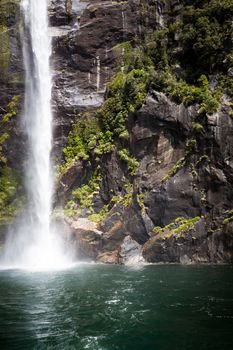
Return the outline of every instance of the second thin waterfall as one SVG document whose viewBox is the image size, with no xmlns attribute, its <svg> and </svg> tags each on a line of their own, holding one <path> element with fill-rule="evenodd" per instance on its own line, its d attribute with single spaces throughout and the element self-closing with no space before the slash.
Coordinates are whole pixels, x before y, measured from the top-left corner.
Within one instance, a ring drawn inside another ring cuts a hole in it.
<svg viewBox="0 0 233 350">
<path fill-rule="evenodd" d="M 51 99 L 52 83 L 50 67 L 51 43 L 48 31 L 47 4 L 47 0 L 23 0 L 21 5 L 24 18 L 23 51 L 26 79 L 25 104 L 23 119 L 23 125 L 26 135 L 27 141 L 28 155 L 25 170 L 25 185 L 27 194 L 28 206 L 26 213 L 20 221 L 18 231 L 15 236 L 10 239 L 7 245 L 6 258 L 10 262 L 32 268 L 36 267 L 41 268 L 58 267 L 65 263 L 63 248 L 58 235 L 56 235 L 50 223 L 52 210 L 53 180 L 51 161 L 52 137 L 52 122 Z"/>
</svg>

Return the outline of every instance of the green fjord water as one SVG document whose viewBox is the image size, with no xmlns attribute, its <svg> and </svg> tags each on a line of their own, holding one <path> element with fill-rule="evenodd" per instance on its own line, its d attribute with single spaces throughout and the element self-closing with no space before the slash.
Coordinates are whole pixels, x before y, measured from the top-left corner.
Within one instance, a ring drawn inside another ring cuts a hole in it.
<svg viewBox="0 0 233 350">
<path fill-rule="evenodd" d="M 67 271 L 35 273 L 9 270 L 0 272 L 0 349 L 23 349 L 67 349 L 116 350 L 165 350 L 169 349 L 190 350 L 214 349 L 223 350 L 233 348 L 233 266 L 145 266 L 138 268 L 132 268 L 120 266 L 91 265 L 80 265 Z"/>
</svg>

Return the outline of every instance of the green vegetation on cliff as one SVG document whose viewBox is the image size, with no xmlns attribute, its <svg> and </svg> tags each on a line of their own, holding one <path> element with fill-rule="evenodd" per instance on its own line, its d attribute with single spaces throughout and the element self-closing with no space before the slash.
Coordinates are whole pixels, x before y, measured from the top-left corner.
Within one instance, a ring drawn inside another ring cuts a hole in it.
<svg viewBox="0 0 233 350">
<path fill-rule="evenodd" d="M 4 146 L 7 141 L 10 137 L 11 127 L 11 119 L 17 115 L 20 100 L 20 96 L 14 96 L 8 104 L 6 109 L 2 111 L 5 113 L 1 116 L 0 125 L 0 221 L 8 220 L 14 216 L 16 212 L 19 208 L 19 203 L 22 201 L 16 199 L 17 190 L 19 185 L 19 179 L 14 172 L 8 165 L 8 160 L 4 151 Z"/>
<path fill-rule="evenodd" d="M 145 99 L 148 88 L 148 79 L 149 75 L 147 71 L 143 68 L 137 69 L 135 68 L 126 73 L 119 72 L 108 85 L 107 94 L 107 98 L 102 108 L 98 112 L 98 117 L 102 125 L 104 131 L 109 131 L 113 132 L 114 136 L 118 136 L 120 138 L 124 138 L 126 127 L 125 123 L 127 118 L 129 114 L 134 112 L 141 107 Z"/>
<path fill-rule="evenodd" d="M 192 155 L 196 153 L 199 160 L 204 155 L 198 153 L 200 137 L 205 134 L 207 116 L 218 111 L 223 93 L 233 96 L 233 80 L 229 72 L 233 69 L 233 33 L 232 28 L 233 2 L 229 0 L 214 1 L 190 1 L 182 6 L 178 17 L 172 13 L 167 13 L 165 27 L 156 29 L 148 27 L 146 19 L 149 4 L 145 1 L 140 2 L 142 20 L 139 37 L 119 44 L 112 49 L 123 53 L 116 65 L 116 73 L 108 85 L 103 105 L 97 112 L 93 111 L 89 116 L 85 113 L 77 118 L 70 133 L 68 143 L 64 150 L 64 163 L 62 167 L 63 172 L 75 160 L 80 159 L 92 161 L 93 167 L 99 166 L 104 156 L 114 150 L 122 163 L 126 168 L 125 174 L 131 184 L 140 164 L 139 160 L 134 157 L 134 151 L 131 146 L 129 116 L 135 113 L 143 104 L 150 88 L 162 92 L 179 104 L 183 103 L 186 106 L 197 105 L 197 112 L 192 124 L 191 132 L 186 144 L 185 154 L 170 170 L 162 179 L 164 184 L 182 168 L 190 159 Z M 193 176 L 197 178 L 198 170 L 197 161 L 192 159 L 190 167 Z M 119 189 L 119 193 L 113 193 L 112 198 L 120 198 L 126 194 Z M 80 195 L 86 188 L 80 187 L 77 191 Z M 91 200 L 88 194 L 84 196 Z M 99 175 L 102 179 L 101 169 Z M 91 203 L 85 206 L 90 207 Z"/>
<path fill-rule="evenodd" d="M 9 68 L 11 56 L 12 55 L 11 48 L 11 43 L 12 45 L 11 39 L 12 31 L 18 32 L 20 28 L 16 28 L 15 24 L 19 21 L 20 15 L 20 0 L 0 0 L 0 80 L 6 82 L 4 83 L 9 83 Z M 12 79 L 13 75 L 11 78 Z"/>
<path fill-rule="evenodd" d="M 16 197 L 19 181 L 15 174 L 14 173 L 10 167 L 4 166 L 5 167 L 1 168 L 0 175 L 0 222 L 4 221 L 8 221 L 12 219 L 14 217 L 20 206 L 21 201 L 22 200 Z"/>
<path fill-rule="evenodd" d="M 9 63 L 10 57 L 10 33 L 8 27 L 4 25 L 0 25 L 0 71 L 2 76 L 5 77 L 7 76 Z"/>
<path fill-rule="evenodd" d="M 226 225 L 232 222 L 233 220 L 233 209 L 229 211 L 227 216 L 228 217 L 224 219 L 223 224 Z"/>
<path fill-rule="evenodd" d="M 6 109 L 3 109 L 3 113 L 1 117 L 0 124 L 0 163 L 4 163 L 4 165 L 7 161 L 3 151 L 3 146 L 10 136 L 10 122 L 13 117 L 17 115 L 19 102 L 20 102 L 20 95 L 15 95 L 11 100 L 7 106 Z"/>
<path fill-rule="evenodd" d="M 189 219 L 181 217 L 177 218 L 172 222 L 164 227 L 155 227 L 153 230 L 153 236 L 157 237 L 159 234 L 159 238 L 166 239 L 172 237 L 177 239 L 182 237 L 188 233 L 194 231 L 196 223 L 200 221 L 202 219 L 198 216 Z"/>
<path fill-rule="evenodd" d="M 203 0 L 201 1 L 192 1 L 193 4 L 189 6 L 185 6 L 183 12 L 183 20 L 177 23 L 173 30 L 173 35 L 178 35 L 182 49 L 180 56 L 181 65 L 186 68 L 186 74 L 187 78 L 195 80 L 202 74 L 206 74 L 227 73 L 227 70 L 233 66 L 233 52 L 232 43 L 233 35 L 232 28 L 233 4 L 231 0 L 211 0 L 207 2 Z"/>
<path fill-rule="evenodd" d="M 64 162 L 60 168 L 61 173 L 66 169 L 77 159 L 89 159 L 91 155 L 98 161 L 102 155 L 111 152 L 115 147 L 120 158 L 127 164 L 130 174 L 133 176 L 139 164 L 135 158 L 131 155 L 129 150 L 124 147 L 127 143 L 129 136 L 126 126 L 126 121 L 129 114 L 140 108 L 145 98 L 148 88 L 147 84 L 148 76 L 148 72 L 143 69 L 131 69 L 128 74 L 119 72 L 108 85 L 107 92 L 107 97 L 102 108 L 98 110 L 96 115 L 88 115 L 88 113 L 77 117 L 77 121 L 74 123 L 69 135 L 67 146 L 64 149 Z"/>
</svg>

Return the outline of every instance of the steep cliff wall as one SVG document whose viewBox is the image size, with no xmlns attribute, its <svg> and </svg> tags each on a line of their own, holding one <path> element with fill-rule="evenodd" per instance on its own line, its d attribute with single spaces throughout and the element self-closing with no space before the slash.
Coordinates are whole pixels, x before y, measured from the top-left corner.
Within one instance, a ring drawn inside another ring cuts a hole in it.
<svg viewBox="0 0 233 350">
<path fill-rule="evenodd" d="M 65 211 L 83 252 L 91 257 L 104 262 L 120 262 L 127 236 L 143 246 L 143 257 L 150 262 L 223 262 L 232 260 L 232 162 L 231 71 L 232 33 L 228 32 L 225 25 L 232 17 L 232 5 L 224 1 L 217 9 L 214 3 L 207 8 L 203 2 L 195 5 L 190 1 L 130 1 L 126 3 L 111 3 L 106 1 L 89 3 L 79 20 L 79 27 L 57 42 L 58 55 L 66 56 L 69 68 L 75 71 L 76 79 L 72 81 L 72 96 L 86 96 L 86 103 L 77 102 L 75 106 L 77 115 L 64 150 L 64 161 L 60 170 L 58 193 L 58 202 L 65 206 Z M 108 81 L 104 104 L 97 111 L 105 86 Z M 87 218 L 98 223 L 92 224 L 80 218 Z M 222 58 L 217 56 L 223 46 Z M 192 16 L 193 26 L 189 22 Z M 214 22 L 218 30 L 213 29 Z"/>
<path fill-rule="evenodd" d="M 65 208 L 66 223 L 72 228 L 74 242 L 78 242 L 78 253 L 103 262 L 116 263 L 127 261 L 127 254 L 142 254 L 148 262 L 231 262 L 233 253 L 232 201 L 233 187 L 232 103 L 233 88 L 232 31 L 233 5 L 228 1 L 216 2 L 211 0 L 207 7 L 204 1 L 146 0 L 131 0 L 126 2 L 96 1 L 83 2 L 75 1 L 52 1 L 49 10 L 53 48 L 52 60 L 54 72 L 53 106 L 55 118 L 55 139 L 54 156 L 58 166 L 56 206 Z M 22 65 L 11 62 L 9 72 L 22 72 Z M 10 86 L 11 94 L 6 103 L 17 93 L 20 85 L 16 85 L 15 90 Z M 1 97 L 8 94 L 7 86 L 2 84 Z M 9 145 L 9 151 L 15 141 L 14 137 Z M 13 152 L 6 151 L 7 160 Z M 4 78 L 7 83 L 12 83 L 12 79 Z M 17 22 L 11 22 L 10 26 L 15 26 Z"/>
<path fill-rule="evenodd" d="M 0 3 L 0 232 L 5 232 L 5 225 L 15 216 L 21 201 L 21 188 L 20 171 L 22 167 L 18 159 L 22 159 L 21 154 L 22 150 L 20 134 L 20 113 L 22 102 L 22 97 L 24 89 L 24 78 L 22 54 L 20 38 L 20 12 L 19 1 L 15 0 L 1 0 Z"/>
<path fill-rule="evenodd" d="M 17 147 L 15 147 L 17 137 L 14 128 L 17 124 L 15 118 L 16 113 L 20 108 L 20 95 L 23 94 L 24 86 L 24 78 L 22 54 L 20 38 L 20 12 L 19 1 L 16 0 L 6 1 L 1 0 L 0 3 L 0 102 L 0 107 L 1 133 L 2 139 L 0 143 L 2 147 L 2 151 L 7 157 L 12 164 L 15 160 L 15 156 L 17 152 Z M 8 138 L 4 138 L 3 134 L 7 132 L 12 133 L 11 142 L 7 142 Z"/>
</svg>

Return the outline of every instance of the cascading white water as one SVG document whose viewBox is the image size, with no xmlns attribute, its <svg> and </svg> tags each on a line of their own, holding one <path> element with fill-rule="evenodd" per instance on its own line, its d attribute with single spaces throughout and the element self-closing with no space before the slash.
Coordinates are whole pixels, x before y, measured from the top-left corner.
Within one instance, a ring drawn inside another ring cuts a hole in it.
<svg viewBox="0 0 233 350">
<path fill-rule="evenodd" d="M 23 124 L 28 142 L 28 157 L 25 168 L 25 184 L 28 201 L 28 208 L 25 214 L 20 220 L 18 224 L 17 232 L 13 234 L 7 243 L 5 255 L 5 260 L 8 265 L 14 265 L 40 269 L 49 268 L 56 268 L 64 265 L 67 261 L 64 254 L 59 236 L 55 233 L 50 221 L 51 219 L 53 188 L 53 177 L 51 169 L 52 125 L 51 99 L 52 83 L 50 67 L 51 41 L 48 31 L 47 4 L 47 0 L 22 0 L 21 6 L 24 17 L 23 51 L 26 77 L 25 106 L 23 116 Z"/>
<path fill-rule="evenodd" d="M 52 124 L 51 101 L 51 75 L 49 66 L 50 50 L 51 45 L 48 33 L 47 12 L 47 0 L 24 0 L 22 4 L 25 18 L 25 25 L 28 31 L 30 42 L 24 42 L 24 54 L 26 73 L 26 84 L 25 107 L 24 120 L 28 139 L 29 155 L 28 170 L 26 173 L 26 183 L 28 195 L 30 202 L 30 219 L 34 225 L 34 230 L 41 232 L 46 236 L 49 234 L 50 227 L 51 202 L 53 189 L 53 184 L 51 172 L 50 157 L 52 142 Z"/>
</svg>

